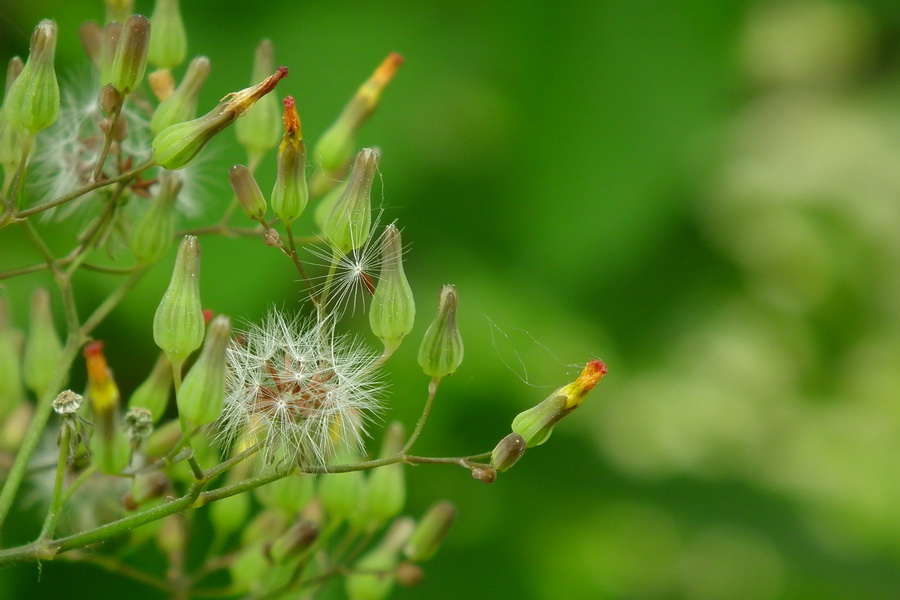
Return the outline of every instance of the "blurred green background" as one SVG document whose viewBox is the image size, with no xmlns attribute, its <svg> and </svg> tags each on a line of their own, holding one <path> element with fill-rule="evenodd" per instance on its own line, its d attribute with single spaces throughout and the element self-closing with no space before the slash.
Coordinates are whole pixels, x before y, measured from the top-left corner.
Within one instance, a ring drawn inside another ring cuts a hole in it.
<svg viewBox="0 0 900 600">
<path fill-rule="evenodd" d="M 449 498 L 460 508 L 457 525 L 418 588 L 396 590 L 395 598 L 640 599 L 735 600 L 900 598 L 900 76 L 900 5 L 893 0 L 838 1 L 602 0 L 571 2 L 464 0 L 452 3 L 182 0 L 192 55 L 206 54 L 213 64 L 200 107 L 248 84 L 253 48 L 262 36 L 273 39 L 278 61 L 292 70 L 277 92 L 296 96 L 306 138 L 315 140 L 377 63 L 391 50 L 407 58 L 359 141 L 381 147 L 385 220 L 398 219 L 410 248 L 406 267 L 420 309 L 416 329 L 391 362 L 390 418 L 414 424 L 428 383 L 415 364 L 416 345 L 433 312 L 440 283 L 457 284 L 467 361 L 443 386 L 418 451 L 435 456 L 484 451 L 507 433 L 511 418 L 575 376 L 589 358 L 605 359 L 611 373 L 549 440 L 489 487 L 450 467 L 408 469 L 410 513 L 419 514 L 435 498 Z M 202 286 L 205 305 L 241 320 L 258 320 L 270 304 L 294 307 L 302 290 L 288 262 L 255 241 L 205 238 Z M 50 16 L 60 25 L 59 72 L 66 88 L 88 75 L 76 30 L 81 21 L 103 18 L 100 2 L 0 0 L 1 56 L 26 53 L 31 27 Z M 168 258 L 99 331 L 121 386 L 128 391 L 142 379 L 156 353 L 150 334 L 151 315 L 169 277 Z M 40 571 L 32 566 L 0 571 L 0 598 L 157 598 L 158 593 L 86 566 L 57 561 Z M 212 144 L 200 173 L 202 213 L 190 223 L 209 223 L 229 198 L 226 170 L 243 157 L 229 132 Z M 13 230 L 0 237 L 0 269 L 38 260 Z M 25 323 L 28 295 L 48 277 L 34 275 L 8 282 L 18 321 Z M 78 298 L 86 308 L 103 298 L 109 278 L 82 278 Z M 274 178 L 271 159 L 259 171 L 264 190 Z M 57 247 L 72 245 L 64 226 Z M 150 14 L 151 2 L 137 0 L 137 10 Z"/>
</svg>

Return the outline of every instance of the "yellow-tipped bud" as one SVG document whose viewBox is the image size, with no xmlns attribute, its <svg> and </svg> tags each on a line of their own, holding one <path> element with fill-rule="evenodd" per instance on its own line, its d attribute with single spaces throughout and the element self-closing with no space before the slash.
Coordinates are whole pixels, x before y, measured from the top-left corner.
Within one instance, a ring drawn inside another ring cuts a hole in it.
<svg viewBox="0 0 900 600">
<path fill-rule="evenodd" d="M 105 358 L 103 351 L 103 342 L 96 341 L 87 345 L 84 350 L 88 377 L 87 395 L 90 403 L 95 431 L 90 444 L 93 462 L 101 472 L 109 474 L 118 474 L 129 464 L 131 445 L 126 432 L 119 420 L 120 393 Z"/>
<path fill-rule="evenodd" d="M 258 163 L 262 156 L 277 145 L 282 137 L 282 111 L 275 96 L 269 95 L 259 100 L 235 126 L 236 135 L 239 142 L 247 151 L 251 165 Z M 274 50 L 272 41 L 265 39 L 260 42 L 255 51 L 251 82 L 259 81 L 274 69 Z"/>
<path fill-rule="evenodd" d="M 274 89 L 278 81 L 287 76 L 288 69 L 280 66 L 275 73 L 256 85 L 230 95 L 214 109 L 202 117 L 189 121 L 171 125 L 160 132 L 153 140 L 153 161 L 167 169 L 179 169 L 185 167 L 202 149 L 211 139 L 248 110 L 261 98 Z"/>
<path fill-rule="evenodd" d="M 441 378 L 456 372 L 463 359 L 464 349 L 460 333 L 458 329 L 456 316 L 458 301 L 458 294 L 455 285 L 444 285 L 441 290 L 439 304 L 436 317 L 424 335 L 418 354 L 418 361 L 426 375 L 436 378 Z"/>
<path fill-rule="evenodd" d="M 112 66 L 110 81 L 123 96 L 128 94 L 137 88 L 143 78 L 146 67 L 150 35 L 150 21 L 145 15 L 132 15 L 124 24 L 119 38 Z"/>
<path fill-rule="evenodd" d="M 607 372 L 607 367 L 602 361 L 594 360 L 588 362 L 581 374 L 575 381 L 558 389 L 538 405 L 517 415 L 512 424 L 512 430 L 523 437 L 529 448 L 542 444 L 549 438 L 556 423 L 571 412 L 580 406 L 585 396 Z"/>
<path fill-rule="evenodd" d="M 188 67 L 184 77 L 176 89 L 167 97 L 160 104 L 154 112 L 150 122 L 151 132 L 156 134 L 172 125 L 193 119 L 196 115 L 196 109 L 200 91 L 210 72 L 210 60 L 203 55 L 192 60 Z"/>
<path fill-rule="evenodd" d="M 106 22 L 114 22 L 123 23 L 133 12 L 134 0 L 105 0 L 106 12 Z"/>
<path fill-rule="evenodd" d="M 379 66 L 365 83 L 361 86 L 334 123 L 322 136 L 315 150 L 316 159 L 322 171 L 323 180 L 332 179 L 344 169 L 355 151 L 357 134 L 363 125 L 376 109 L 382 92 L 403 62 L 403 58 L 398 53 L 391 53 Z M 315 189 L 317 194 L 326 190 Z"/>
<path fill-rule="evenodd" d="M 374 177 L 378 167 L 379 153 L 372 148 L 366 148 L 359 152 L 353 166 L 347 186 L 339 199 L 333 206 L 323 225 L 323 232 L 334 247 L 343 253 L 362 247 L 369 238 L 372 223 L 371 208 L 371 190 Z"/>
<path fill-rule="evenodd" d="M 23 363 L 23 373 L 25 385 L 39 397 L 44 394 L 56 374 L 62 352 L 62 344 L 54 326 L 50 303 L 50 294 L 46 289 L 40 288 L 34 292 L 31 303 L 30 326 L 25 345 Z"/>
<path fill-rule="evenodd" d="M 170 69 L 182 63 L 187 55 L 187 36 L 179 8 L 179 0 L 156 0 L 155 6 L 151 16 L 153 30 L 149 43 L 149 60 L 160 69 Z"/>
<path fill-rule="evenodd" d="M 225 353 L 230 340 L 231 322 L 227 316 L 219 315 L 211 321 L 206 341 L 200 355 L 185 378 L 177 396 L 179 413 L 195 426 L 213 422 L 220 414 L 224 405 L 225 393 Z"/>
<path fill-rule="evenodd" d="M 271 196 L 272 211 L 288 226 L 301 215 L 308 202 L 308 191 L 305 173 L 306 167 L 306 148 L 302 137 L 300 120 L 293 97 L 289 96 L 284 99 L 284 134 L 278 152 L 276 182 Z"/>
<path fill-rule="evenodd" d="M 200 247 L 197 238 L 193 236 L 185 236 L 180 245 L 170 283 L 156 311 L 153 325 L 154 341 L 165 352 L 173 365 L 180 366 L 188 356 L 202 344 L 205 326 L 200 299 L 199 287 Z"/>
<path fill-rule="evenodd" d="M 57 24 L 51 20 L 42 20 L 32 34 L 28 59 L 9 91 L 4 104 L 8 118 L 13 124 L 23 127 L 33 134 L 47 127 L 56 121 L 59 112 L 60 100 L 59 89 L 54 64 L 57 35 Z"/>
</svg>

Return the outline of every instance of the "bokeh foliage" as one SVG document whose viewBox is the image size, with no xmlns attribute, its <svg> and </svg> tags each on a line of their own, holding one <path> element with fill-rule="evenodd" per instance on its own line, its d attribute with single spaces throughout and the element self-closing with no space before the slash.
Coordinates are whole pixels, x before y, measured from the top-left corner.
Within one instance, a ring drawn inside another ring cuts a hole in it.
<svg viewBox="0 0 900 600">
<path fill-rule="evenodd" d="M 279 93 L 296 96 L 307 136 L 314 141 L 372 66 L 392 49 L 408 59 L 360 141 L 381 146 L 385 219 L 399 218 L 408 244 L 407 272 L 421 307 L 436 301 L 440 283 L 457 284 L 467 361 L 445 385 L 421 444 L 423 453 L 490 446 L 507 432 L 509 421 L 592 355 L 610 364 L 610 375 L 553 437 L 490 487 L 441 467 L 412 469 L 409 506 L 422 510 L 437 493 L 454 499 L 461 518 L 420 588 L 397 591 L 396 598 L 893 599 L 900 588 L 900 313 L 900 5 L 887 0 L 837 1 L 600 0 L 576 2 L 261 2 L 185 0 L 183 9 L 191 37 L 189 55 L 207 54 L 213 62 L 201 107 L 248 83 L 253 47 L 262 36 L 274 40 L 278 61 L 292 68 Z M 203 302 L 235 319 L 257 320 L 271 302 L 291 306 L 301 286 L 261 243 L 204 239 Z M 151 314 L 169 274 L 159 267 L 98 333 L 115 352 L 113 366 L 123 389 L 135 386 L 156 354 L 149 333 Z M 86 70 L 75 32 L 82 19 L 103 17 L 75 1 L 0 2 L 1 55 L 24 54 L 30 30 L 40 18 L 55 17 L 60 27 L 61 76 L 74 86 Z M 38 578 L 33 566 L 0 572 L 0 597 L 94 598 L 100 578 L 92 567 L 59 563 Z M 424 398 L 425 377 L 417 388 L 414 344 L 406 344 L 396 355 L 390 417 L 412 422 Z M 228 201 L 226 168 L 241 158 L 237 147 L 218 142 L 206 167 L 208 205 Z M 0 269 L 35 262 L 28 245 L 11 242 L 0 250 Z M 107 597 L 157 597 L 112 576 L 102 590 Z M 29 293 L 41 274 L 9 287 L 21 322 Z M 93 277 L 97 292 L 84 303 L 103 297 L 104 276 Z M 261 169 L 260 181 L 273 178 L 271 163 Z M 421 336 L 428 322 L 422 317 L 411 337 Z"/>
</svg>

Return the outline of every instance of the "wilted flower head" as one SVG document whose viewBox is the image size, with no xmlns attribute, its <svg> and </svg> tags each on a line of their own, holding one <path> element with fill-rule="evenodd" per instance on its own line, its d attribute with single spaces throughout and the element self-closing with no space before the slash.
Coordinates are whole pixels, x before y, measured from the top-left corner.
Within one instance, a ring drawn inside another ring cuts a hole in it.
<svg viewBox="0 0 900 600">
<path fill-rule="evenodd" d="M 227 352 L 227 372 L 225 408 L 219 421 L 222 439 L 229 445 L 240 439 L 261 444 L 261 452 L 268 463 L 276 459 L 297 462 L 303 466 L 324 465 L 336 448 L 344 445 L 357 450 L 362 446 L 365 424 L 380 407 L 379 396 L 384 387 L 374 366 L 375 356 L 350 338 L 335 334 L 331 321 L 315 322 L 285 316 L 274 309 L 262 325 L 255 325 L 243 334 L 243 340 L 232 345 Z"/>
</svg>

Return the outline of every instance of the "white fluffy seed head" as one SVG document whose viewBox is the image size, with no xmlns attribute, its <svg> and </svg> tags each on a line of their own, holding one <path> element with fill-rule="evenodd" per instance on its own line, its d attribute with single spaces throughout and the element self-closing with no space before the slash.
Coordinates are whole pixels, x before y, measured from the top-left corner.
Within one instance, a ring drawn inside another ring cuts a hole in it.
<svg viewBox="0 0 900 600">
<path fill-rule="evenodd" d="M 286 460 L 305 466 L 323 466 L 341 445 L 357 451 L 362 450 L 366 424 L 382 408 L 378 397 L 385 389 L 375 364 L 376 355 L 349 338 L 335 333 L 332 322 L 312 322 L 297 318 L 288 318 L 274 309 L 261 325 L 253 325 L 227 352 L 227 390 L 224 410 L 218 422 L 221 440 L 230 447 L 239 441 L 261 444 L 261 454 L 267 462 Z"/>
</svg>

